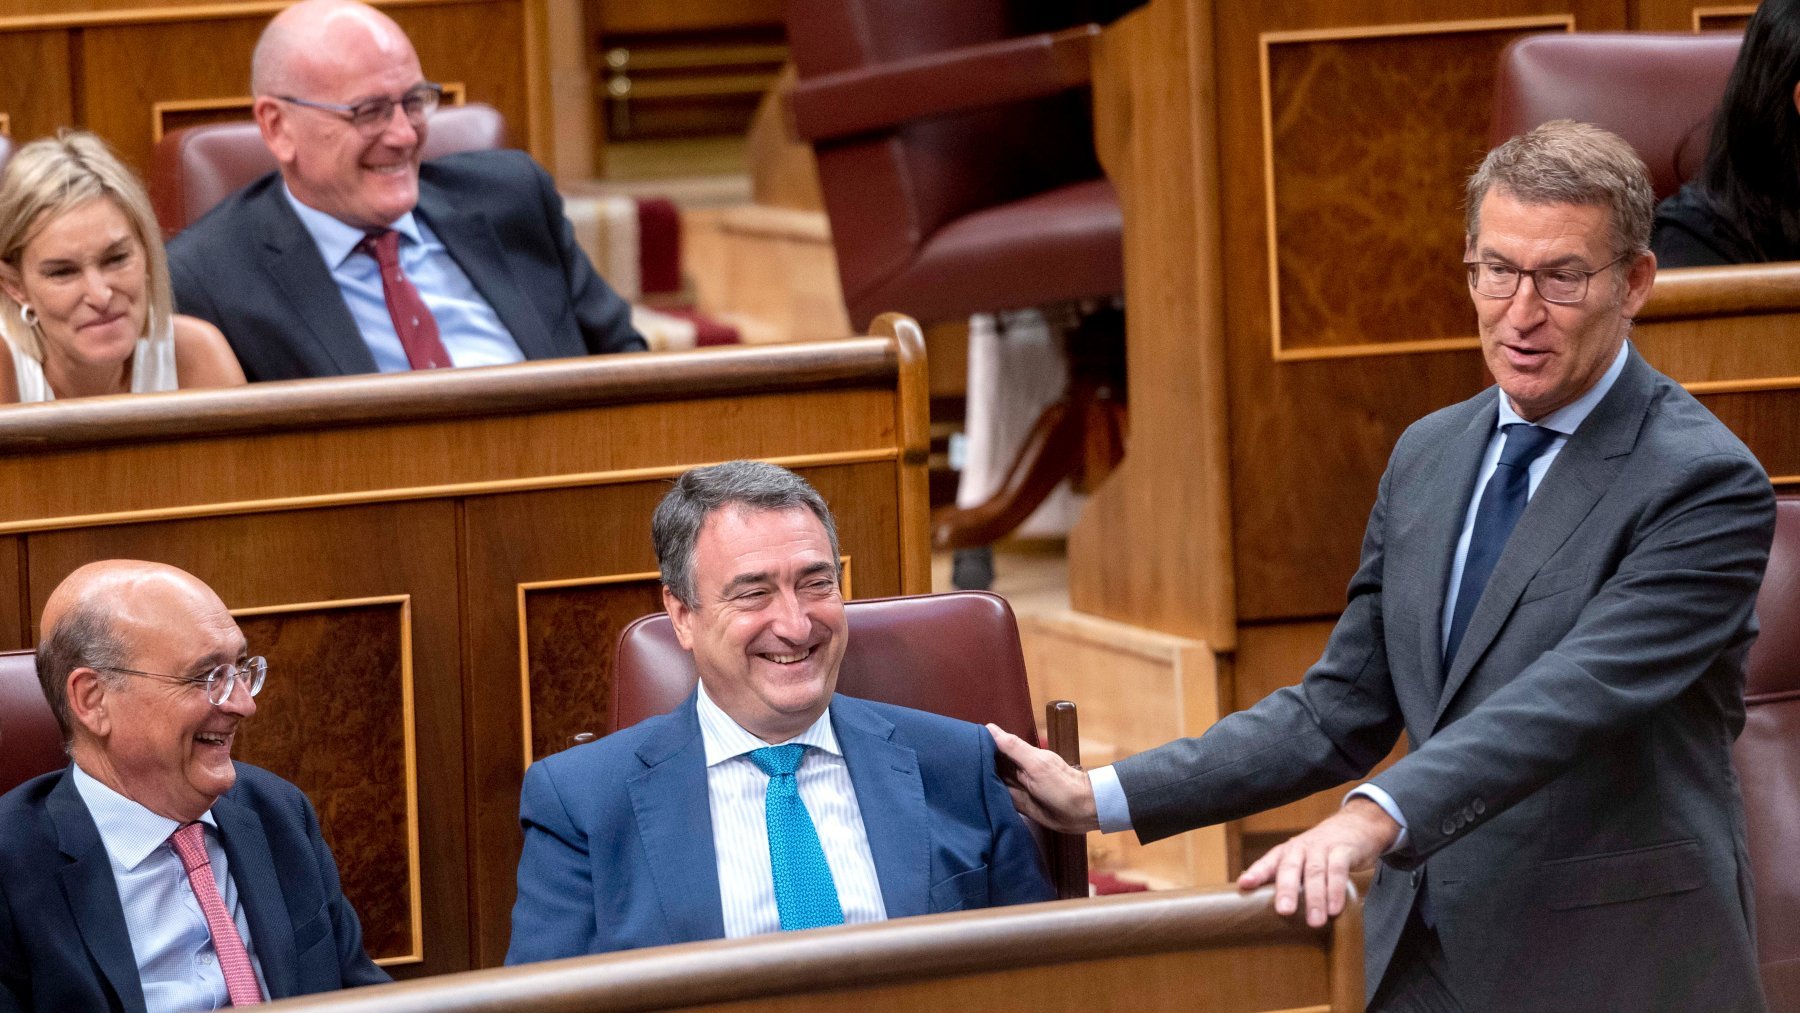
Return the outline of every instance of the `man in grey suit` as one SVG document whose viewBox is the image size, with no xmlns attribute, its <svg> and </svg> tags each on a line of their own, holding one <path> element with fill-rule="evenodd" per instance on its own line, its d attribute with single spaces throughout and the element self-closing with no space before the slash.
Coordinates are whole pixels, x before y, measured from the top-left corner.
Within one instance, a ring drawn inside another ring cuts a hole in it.
<svg viewBox="0 0 1800 1013">
<path fill-rule="evenodd" d="M 1366 775 L 1405 731 L 1409 754 L 1352 791 L 1340 811 L 1256 861 L 1238 881 L 1246 889 L 1274 881 L 1277 910 L 1319 925 L 1342 910 L 1349 872 L 1375 866 L 1365 913 L 1367 985 L 1374 1010 L 1757 1010 L 1763 1008 L 1754 953 L 1743 812 L 1728 752 L 1743 723 L 1743 666 L 1756 630 L 1753 608 L 1774 528 L 1772 489 L 1751 453 L 1681 387 L 1646 364 L 1625 339 L 1656 275 L 1648 245 L 1653 199 L 1644 168 L 1623 140 L 1596 128 L 1560 121 L 1515 138 L 1491 152 L 1469 183 L 1466 260 L 1484 356 L 1498 386 L 1413 424 L 1394 449 L 1373 509 L 1345 610 L 1322 657 L 1299 682 L 1189 738 L 1084 774 L 996 729 L 999 748 L 1022 765 L 1015 796 L 1027 814 L 1067 830 L 1134 828 L 1145 842 L 1260 811 Z"/>
</svg>

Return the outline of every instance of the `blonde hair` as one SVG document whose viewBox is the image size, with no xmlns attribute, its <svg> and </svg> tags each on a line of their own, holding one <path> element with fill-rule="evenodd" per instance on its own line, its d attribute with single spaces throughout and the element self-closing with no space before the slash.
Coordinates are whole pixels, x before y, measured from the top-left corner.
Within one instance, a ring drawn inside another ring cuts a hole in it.
<svg viewBox="0 0 1800 1013">
<path fill-rule="evenodd" d="M 173 298 L 167 259 L 154 213 L 142 184 L 101 139 L 89 132 L 64 129 L 53 138 L 44 138 L 22 146 L 13 156 L 0 179 L 0 265 L 21 281 L 23 249 L 53 220 L 99 197 L 109 198 L 125 215 L 143 248 L 148 276 L 146 334 L 161 339 L 171 333 Z M 45 356 L 38 327 L 27 327 L 21 316 L 21 305 L 0 287 L 0 333 L 17 349 L 41 362 Z"/>
</svg>

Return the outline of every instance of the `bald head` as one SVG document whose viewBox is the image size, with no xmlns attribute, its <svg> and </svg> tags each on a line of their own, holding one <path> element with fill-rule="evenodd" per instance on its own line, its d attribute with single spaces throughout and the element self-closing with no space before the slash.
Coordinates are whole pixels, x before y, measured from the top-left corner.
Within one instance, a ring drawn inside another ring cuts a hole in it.
<svg viewBox="0 0 1800 1013">
<path fill-rule="evenodd" d="M 340 78 L 337 65 L 346 53 L 374 53 L 383 58 L 402 61 L 414 59 L 412 44 L 398 24 L 379 10 L 354 0 L 305 0 L 280 12 L 265 29 L 253 53 L 251 81 L 253 96 L 268 96 L 324 93 Z"/>
</svg>

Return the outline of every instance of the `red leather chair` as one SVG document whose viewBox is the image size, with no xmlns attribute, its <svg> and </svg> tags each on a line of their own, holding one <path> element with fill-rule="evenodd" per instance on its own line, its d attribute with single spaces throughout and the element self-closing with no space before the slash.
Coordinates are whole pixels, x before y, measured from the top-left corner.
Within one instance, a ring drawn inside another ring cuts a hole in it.
<svg viewBox="0 0 1800 1013">
<path fill-rule="evenodd" d="M 1745 691 L 1746 725 L 1734 748 L 1734 761 L 1745 803 L 1751 863 L 1755 879 L 1756 932 L 1760 967 L 1769 1007 L 1773 1010 L 1800 1010 L 1800 497 L 1778 500 L 1777 527 L 1766 576 L 1756 604 L 1761 631 L 1751 653 Z"/>
<path fill-rule="evenodd" d="M 1596 124 L 1625 138 L 1646 162 L 1658 200 L 1671 195 L 1698 172 L 1706 157 L 1713 115 L 1740 48 L 1742 33 L 1674 33 L 1598 32 L 1530 34 L 1514 41 L 1501 53 L 1489 139 L 1494 145 L 1552 119 L 1569 119 Z"/>
<path fill-rule="evenodd" d="M 1033 6 L 988 0 L 788 0 L 789 49 L 799 75 L 791 102 L 797 130 L 813 144 L 851 324 L 860 331 L 880 312 L 900 311 L 928 324 L 984 312 L 1106 299 L 1123 293 L 1122 216 L 1113 188 L 1100 172 L 1093 149 L 1088 79 L 1094 24 L 1056 32 L 1031 32 L 1016 12 Z M 1098 482 L 1122 454 L 1123 322 L 1114 314 L 1102 314 L 1072 341 L 1069 394 L 1039 422 L 1001 493 L 984 507 L 941 514 L 934 526 L 940 548 L 988 544 L 1017 526 L 1066 475 L 1085 488 Z"/>
<path fill-rule="evenodd" d="M 904 706 L 978 723 L 991 722 L 1032 742 L 1037 736 L 1016 622 L 1006 600 L 984 592 L 957 593 L 864 600 L 845 603 L 850 636 L 840 670 L 838 690 L 846 694 Z M 613 708 L 609 733 L 674 709 L 693 692 L 697 679 L 690 654 L 680 647 L 666 612 L 634 619 L 620 634 L 614 667 Z M 1088 896 L 1085 837 L 1078 835 L 1049 834 L 1034 826 L 1045 851 L 1060 898 Z M 1051 747 L 1071 763 L 1079 763 L 1075 707 L 1064 700 L 1047 705 Z"/>
<path fill-rule="evenodd" d="M 35 653 L 29 649 L 0 652 L 0 795 L 37 775 L 61 768 L 68 763 L 60 730 L 42 692 L 35 670 Z"/>
<path fill-rule="evenodd" d="M 166 239 L 172 238 L 233 192 L 278 167 L 274 157 L 263 143 L 256 122 L 247 120 L 197 126 L 174 131 L 164 136 L 154 148 L 148 187 L 153 207 Z M 505 121 L 496 108 L 483 104 L 440 107 L 430 119 L 421 157 L 428 159 L 470 150 L 486 150 L 505 147 Z"/>
</svg>

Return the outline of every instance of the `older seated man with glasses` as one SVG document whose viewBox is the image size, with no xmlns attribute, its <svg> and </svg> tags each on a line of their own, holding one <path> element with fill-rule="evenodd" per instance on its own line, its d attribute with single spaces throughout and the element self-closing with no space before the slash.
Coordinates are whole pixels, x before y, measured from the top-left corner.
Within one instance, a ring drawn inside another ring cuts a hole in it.
<svg viewBox="0 0 1800 1013">
<path fill-rule="evenodd" d="M 46 602 L 36 664 L 45 695 L 62 729 L 73 763 L 21 785 L 0 799 L 0 1011 L 204 1011 L 389 980 L 364 952 L 359 920 L 340 890 L 337 870 L 310 804 L 296 787 L 269 772 L 231 760 L 237 726 L 252 715 L 268 669 L 262 657 L 248 657 L 244 637 L 219 597 L 192 575 L 162 564 L 117 560 L 86 565 L 65 579 Z"/>
<path fill-rule="evenodd" d="M 219 205 L 168 245 L 178 309 L 220 327 L 251 381 L 505 363 L 646 348 L 631 324 L 629 306 L 597 274 L 577 244 L 550 177 L 522 151 L 473 151 L 421 163 L 422 148 L 443 88 L 425 79 L 410 39 L 390 17 L 355 0 L 304 0 L 273 18 L 252 56 L 253 113 L 279 168 Z"/>
</svg>

